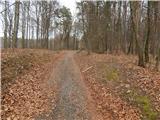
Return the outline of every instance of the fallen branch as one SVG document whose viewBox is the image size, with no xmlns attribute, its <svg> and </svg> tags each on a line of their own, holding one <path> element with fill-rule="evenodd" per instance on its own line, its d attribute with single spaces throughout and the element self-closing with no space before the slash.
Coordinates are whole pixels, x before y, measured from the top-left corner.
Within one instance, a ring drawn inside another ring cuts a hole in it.
<svg viewBox="0 0 160 120">
<path fill-rule="evenodd" d="M 82 71 L 83 72 L 85 72 L 92 68 L 94 66 L 91 66 Z"/>
</svg>

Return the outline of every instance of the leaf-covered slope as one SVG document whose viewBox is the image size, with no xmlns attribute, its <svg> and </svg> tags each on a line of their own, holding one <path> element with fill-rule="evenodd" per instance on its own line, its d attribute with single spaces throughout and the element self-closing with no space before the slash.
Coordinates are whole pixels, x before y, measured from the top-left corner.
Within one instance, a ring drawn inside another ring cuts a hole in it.
<svg viewBox="0 0 160 120">
<path fill-rule="evenodd" d="M 6 51 L 2 51 L 2 89 L 2 119 L 7 119 L 9 120 L 14 119 L 18 119 L 22 120 L 31 119 L 52 109 L 54 105 L 56 92 L 56 86 L 53 79 L 50 79 L 51 75 L 53 71 L 54 62 L 61 56 L 61 53 L 59 54 L 46 50 L 21 50 L 16 49 L 14 52 L 10 51 L 9 52 L 7 51 L 7 55 L 5 55 Z M 49 84 L 49 83 L 53 83 L 54 84 Z"/>
</svg>

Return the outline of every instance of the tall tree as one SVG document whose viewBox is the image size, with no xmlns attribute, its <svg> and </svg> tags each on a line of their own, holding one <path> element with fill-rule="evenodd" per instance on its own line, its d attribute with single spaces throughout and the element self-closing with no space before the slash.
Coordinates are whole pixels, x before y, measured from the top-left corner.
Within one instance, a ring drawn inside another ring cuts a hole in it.
<svg viewBox="0 0 160 120">
<path fill-rule="evenodd" d="M 16 1 L 15 2 L 15 8 L 14 21 L 13 35 L 13 47 L 16 48 L 17 48 L 18 42 L 18 34 L 19 20 L 19 13 L 20 1 L 18 0 Z"/>
<path fill-rule="evenodd" d="M 149 45 L 150 35 L 150 31 L 151 27 L 150 29 L 151 23 L 150 25 L 151 19 L 150 21 L 151 18 L 150 13 L 151 15 L 150 11 L 151 7 L 151 1 L 148 1 L 147 14 L 147 35 L 145 43 L 145 52 L 144 50 L 145 54 L 145 62 L 149 62 Z"/>
<path fill-rule="evenodd" d="M 29 31 L 30 17 L 30 1 L 25 1 L 27 2 L 26 5 L 27 9 L 26 13 L 27 11 L 27 15 L 26 28 L 26 39 L 25 44 L 28 49 L 29 47 Z"/>
<path fill-rule="evenodd" d="M 67 49 L 69 49 L 69 42 L 70 34 L 72 26 L 72 18 L 71 13 L 69 9 L 63 6 L 63 7 L 59 9 L 58 18 L 59 16 L 60 20 L 58 24 L 60 24 L 58 25 L 62 28 L 61 31 L 62 29 L 61 40 L 62 48 Z"/>
<path fill-rule="evenodd" d="M 35 5 L 34 3 L 35 8 L 36 12 L 35 10 L 36 14 L 36 46 L 38 49 L 39 45 L 39 33 L 40 29 L 39 31 L 40 25 L 40 20 L 41 8 L 40 10 L 41 6 L 40 8 L 40 2 L 39 1 L 35 1 Z"/>
<path fill-rule="evenodd" d="M 5 6 L 4 19 L 5 24 L 4 35 L 4 48 L 7 48 L 8 46 L 8 40 L 7 36 L 8 26 L 7 14 L 8 8 L 7 9 L 8 5 L 7 6 L 8 2 L 5 0 Z"/>
<path fill-rule="evenodd" d="M 26 28 L 26 8 L 27 10 L 26 5 L 26 1 L 23 1 L 22 4 L 21 8 L 22 6 L 22 48 L 25 48 L 26 47 L 25 36 L 26 30 L 25 32 Z"/>
<path fill-rule="evenodd" d="M 91 50 L 90 46 L 91 46 L 88 39 L 87 38 L 87 31 L 86 27 L 87 29 L 86 16 L 85 17 L 86 12 L 87 2 L 83 1 L 79 2 L 77 2 L 77 6 L 78 10 L 77 17 L 78 18 L 80 23 L 82 23 L 82 30 L 80 26 L 80 30 L 81 30 L 83 35 L 81 43 L 81 49 L 80 47 L 81 50 L 84 46 L 85 48 L 88 52 L 88 54 L 90 54 L 90 50 Z M 83 46 L 82 44 L 83 42 L 84 44 Z"/>
<path fill-rule="evenodd" d="M 155 1 L 154 4 L 154 9 L 155 7 L 154 11 L 155 21 L 154 19 L 155 28 L 154 32 L 155 36 L 155 40 L 157 40 L 156 43 L 157 43 L 155 49 L 156 47 L 156 62 L 155 67 L 158 72 L 159 68 L 160 62 L 159 64 L 160 60 L 160 33 L 159 35 L 160 31 L 160 12 L 158 12 L 160 9 L 160 3 L 157 1 Z"/>
<path fill-rule="evenodd" d="M 12 35 L 13 21 L 13 12 L 10 10 L 9 5 L 8 3 L 8 16 L 9 22 L 8 35 L 9 35 L 8 40 L 8 46 L 10 49 L 13 45 L 12 44 Z"/>
<path fill-rule="evenodd" d="M 135 40 L 138 53 L 138 59 L 139 57 L 138 64 L 139 66 L 144 67 L 145 67 L 144 59 L 143 50 L 143 44 L 141 39 L 140 38 L 139 32 L 140 26 L 139 28 L 140 22 L 140 2 L 138 1 L 132 1 L 130 2 L 131 16 L 133 27 L 134 36 Z"/>
</svg>

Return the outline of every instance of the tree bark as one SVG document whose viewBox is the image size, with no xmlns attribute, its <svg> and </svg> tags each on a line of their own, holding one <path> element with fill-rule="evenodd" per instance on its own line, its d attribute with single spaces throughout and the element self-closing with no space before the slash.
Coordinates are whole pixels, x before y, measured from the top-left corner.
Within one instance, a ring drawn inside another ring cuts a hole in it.
<svg viewBox="0 0 160 120">
<path fill-rule="evenodd" d="M 150 25 L 150 15 L 151 3 L 150 2 L 152 1 L 148 1 L 147 15 L 147 37 L 145 43 L 145 52 L 144 50 L 145 58 L 145 62 L 149 62 L 149 48 L 150 34 L 150 28 L 151 30 Z"/>
<path fill-rule="evenodd" d="M 139 24 L 140 18 L 139 14 L 140 4 L 138 1 L 133 1 L 135 2 L 131 1 L 130 3 L 131 7 L 130 6 L 131 10 L 131 16 L 133 27 L 134 34 L 137 48 L 138 54 L 138 59 L 139 57 L 138 62 L 138 66 L 145 67 L 144 59 L 143 52 L 143 47 L 140 43 L 139 40 L 140 42 L 139 34 L 138 30 L 139 32 Z"/>
<path fill-rule="evenodd" d="M 5 1 L 5 7 L 4 20 L 5 24 L 4 35 L 4 40 L 3 38 L 4 44 L 4 48 L 7 48 L 8 47 L 8 43 L 7 34 L 8 26 L 7 13 L 8 9 L 7 8 L 7 1 Z"/>
<path fill-rule="evenodd" d="M 13 47 L 16 48 L 18 47 L 18 34 L 19 20 L 19 12 L 20 2 L 21 1 L 17 0 L 15 4 L 15 12 L 14 21 L 14 25 L 13 38 Z"/>
<path fill-rule="evenodd" d="M 23 4 L 22 8 L 23 6 L 22 11 L 22 48 L 25 48 L 26 47 L 25 42 L 25 36 L 26 22 L 26 6 L 24 5 L 26 5 L 24 1 Z"/>
</svg>

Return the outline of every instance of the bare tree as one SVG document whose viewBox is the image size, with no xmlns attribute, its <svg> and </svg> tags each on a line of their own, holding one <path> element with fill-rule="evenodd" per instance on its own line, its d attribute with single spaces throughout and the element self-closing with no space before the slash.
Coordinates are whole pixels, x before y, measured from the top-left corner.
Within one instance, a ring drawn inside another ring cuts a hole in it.
<svg viewBox="0 0 160 120">
<path fill-rule="evenodd" d="M 26 33 L 25 29 L 26 31 L 26 9 L 27 9 L 26 5 L 26 1 L 23 1 L 22 4 L 21 8 L 22 6 L 22 48 L 26 48 L 25 34 Z"/>
<path fill-rule="evenodd" d="M 148 1 L 147 14 L 147 37 L 145 43 L 145 62 L 149 62 L 149 47 L 150 33 L 150 28 L 151 30 L 150 26 L 151 26 L 150 24 L 151 20 L 150 19 L 151 15 L 150 17 L 151 12 L 150 14 L 151 5 L 151 1 Z"/>
<path fill-rule="evenodd" d="M 130 2 L 131 10 L 131 16 L 133 27 L 134 36 L 135 40 L 138 53 L 138 59 L 139 57 L 138 64 L 139 66 L 144 67 L 145 67 L 143 52 L 143 44 L 140 39 L 139 31 L 140 27 L 139 26 L 140 22 L 139 24 L 140 20 L 140 2 L 136 2 L 138 1 L 134 2 Z"/>
<path fill-rule="evenodd" d="M 8 3 L 9 2 L 5 1 L 5 8 L 6 10 L 4 12 L 4 20 L 5 24 L 4 35 L 4 40 L 3 38 L 4 42 L 4 48 L 7 48 L 8 46 L 8 38 L 7 38 L 8 24 L 7 16 L 8 8 L 7 9 L 8 5 L 7 6 Z"/>
<path fill-rule="evenodd" d="M 8 40 L 8 47 L 11 48 L 12 48 L 13 44 L 12 46 L 12 36 L 13 22 L 13 12 L 10 10 L 9 5 L 8 3 L 8 16 L 9 22 L 8 35 L 9 35 Z"/>
<path fill-rule="evenodd" d="M 16 48 L 17 48 L 18 42 L 18 34 L 19 20 L 19 13 L 20 1 L 18 0 L 16 1 L 15 2 L 15 8 L 14 21 L 13 35 L 13 47 Z"/>
</svg>

